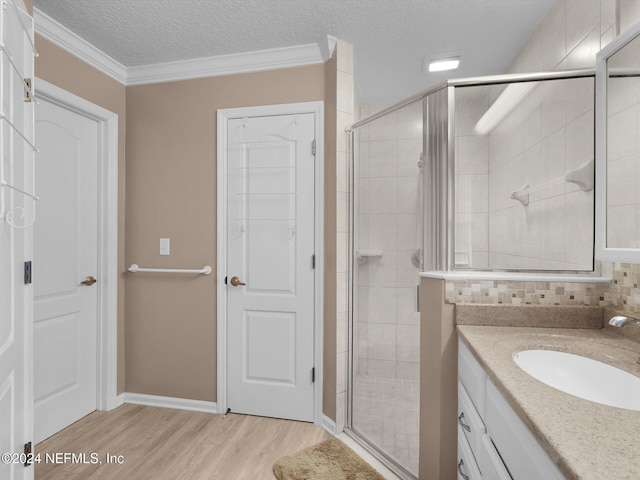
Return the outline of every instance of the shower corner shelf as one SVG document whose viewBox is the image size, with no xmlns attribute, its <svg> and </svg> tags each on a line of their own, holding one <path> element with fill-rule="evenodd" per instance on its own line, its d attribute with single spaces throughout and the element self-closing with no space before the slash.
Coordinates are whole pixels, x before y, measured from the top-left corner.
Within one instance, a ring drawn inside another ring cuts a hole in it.
<svg viewBox="0 0 640 480">
<path fill-rule="evenodd" d="M 383 250 L 379 249 L 358 249 L 356 252 L 356 259 L 358 264 L 362 264 L 366 263 L 369 258 L 375 258 L 383 256 Z"/>
</svg>

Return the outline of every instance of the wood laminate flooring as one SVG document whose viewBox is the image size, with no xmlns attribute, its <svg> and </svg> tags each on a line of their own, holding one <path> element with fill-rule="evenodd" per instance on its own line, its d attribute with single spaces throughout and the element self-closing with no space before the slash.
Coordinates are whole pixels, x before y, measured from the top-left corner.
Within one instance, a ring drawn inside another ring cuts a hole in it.
<svg viewBox="0 0 640 480">
<path fill-rule="evenodd" d="M 220 415 L 126 404 L 109 412 L 94 412 L 53 436 L 35 446 L 35 455 L 40 454 L 40 463 L 35 463 L 35 480 L 148 480 L 271 480 L 275 478 L 272 472 L 273 463 L 280 458 L 327 439 L 331 436 L 318 426 L 308 423 L 236 414 Z M 107 463 L 107 453 L 114 462 L 120 454 L 122 463 Z"/>
</svg>

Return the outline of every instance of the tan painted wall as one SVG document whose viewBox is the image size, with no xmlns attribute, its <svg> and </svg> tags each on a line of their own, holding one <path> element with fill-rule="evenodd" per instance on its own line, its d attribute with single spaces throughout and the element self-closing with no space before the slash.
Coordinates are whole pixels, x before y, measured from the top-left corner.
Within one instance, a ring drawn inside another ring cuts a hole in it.
<svg viewBox="0 0 640 480">
<path fill-rule="evenodd" d="M 255 105 L 323 100 L 326 95 L 334 99 L 325 106 L 327 133 L 335 130 L 335 79 L 335 67 L 316 66 L 136 87 L 125 87 L 37 35 L 36 44 L 40 55 L 36 61 L 36 76 L 114 112 L 119 115 L 119 249 L 118 268 L 122 273 L 118 283 L 118 393 L 126 391 L 215 401 L 216 367 L 215 311 L 216 307 L 214 275 L 189 282 L 179 279 L 126 276 L 126 268 L 131 263 L 174 266 L 215 264 L 215 189 L 216 109 Z M 335 312 L 335 187 L 335 135 L 327 134 L 325 179 L 326 186 L 325 238 L 327 242 L 325 264 L 327 297 L 325 301 L 325 414 L 335 420 Z M 159 258 L 157 252 L 159 236 L 172 238 L 172 256 Z M 130 162 L 125 166 L 125 139 Z M 130 199 L 125 207 L 125 186 Z M 133 124 L 126 125 L 127 115 Z"/>
<path fill-rule="evenodd" d="M 432 479 L 456 479 L 457 431 L 457 337 L 455 319 L 455 305 L 445 303 L 445 280 L 422 278 L 420 289 L 421 332 L 420 337 L 420 389 L 419 478 Z"/>
<path fill-rule="evenodd" d="M 173 268 L 199 267 L 205 264 L 216 265 L 216 110 L 225 108 L 325 100 L 325 65 L 315 65 L 289 69 L 131 87 L 126 88 L 127 113 L 126 218 L 126 263 Z M 126 391 L 210 401 L 216 401 L 216 282 L 215 273 L 207 277 L 132 275 L 127 278 L 125 304 Z M 335 346 L 335 315 L 325 315 L 325 359 L 336 359 L 326 349 Z M 171 238 L 171 255 L 162 257 L 158 253 L 159 237 Z M 326 158 L 326 185 L 335 184 L 330 165 L 336 161 L 329 153 Z M 328 205 L 325 213 L 328 233 L 335 222 L 335 210 Z M 331 264 L 335 265 L 335 258 L 328 254 L 325 261 L 326 275 L 330 279 Z M 326 112 L 330 113 L 332 106 L 326 105 Z M 333 311 L 325 304 L 326 312 Z"/>
<path fill-rule="evenodd" d="M 40 37 L 36 34 L 36 48 L 39 54 L 35 61 L 35 67 L 36 77 L 47 81 L 74 94 L 92 102 L 118 115 L 118 180 L 119 184 L 118 203 L 119 212 L 118 229 L 118 268 L 120 272 L 124 272 L 124 262 L 125 230 L 124 226 L 125 208 L 125 111 L 125 87 L 116 81 L 98 71 L 92 67 Z M 124 370 L 125 361 L 124 352 L 124 276 L 122 273 L 118 280 L 118 393 L 123 392 L 125 383 Z"/>
<path fill-rule="evenodd" d="M 337 223 L 336 219 L 337 211 L 336 179 L 337 173 L 336 159 L 337 149 L 337 73 L 338 57 L 340 53 L 336 48 L 336 53 L 325 65 L 325 184 L 324 195 L 325 201 L 324 260 L 324 303 L 323 396 L 323 413 L 336 422 L 337 340 L 337 289 L 337 246 L 336 241 Z"/>
</svg>

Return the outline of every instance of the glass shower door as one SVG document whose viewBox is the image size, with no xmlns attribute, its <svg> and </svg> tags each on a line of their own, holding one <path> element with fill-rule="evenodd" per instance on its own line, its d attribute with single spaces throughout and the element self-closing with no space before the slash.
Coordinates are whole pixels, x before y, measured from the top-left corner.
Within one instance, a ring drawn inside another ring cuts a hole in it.
<svg viewBox="0 0 640 480">
<path fill-rule="evenodd" d="M 349 428 L 364 444 L 378 451 L 397 472 L 408 478 L 417 477 L 418 465 L 419 392 L 419 316 L 416 306 L 416 290 L 422 265 L 422 187 L 423 113 L 422 102 L 416 102 L 381 117 L 353 131 L 353 206 L 353 294 L 351 326 L 352 350 Z M 374 113 L 367 107 L 362 107 L 361 117 Z"/>
</svg>

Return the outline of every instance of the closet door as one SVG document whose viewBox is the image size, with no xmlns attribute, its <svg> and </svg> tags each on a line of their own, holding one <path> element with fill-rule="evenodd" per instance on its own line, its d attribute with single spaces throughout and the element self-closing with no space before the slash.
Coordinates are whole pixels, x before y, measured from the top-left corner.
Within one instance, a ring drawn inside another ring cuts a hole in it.
<svg viewBox="0 0 640 480">
<path fill-rule="evenodd" d="M 0 9 L 0 40 L 4 47 L 0 55 L 0 84 L 2 117 L 0 121 L 0 213 L 0 455 L 0 478 L 10 480 L 33 478 L 33 466 L 25 467 L 25 445 L 30 443 L 32 438 L 31 347 L 32 291 L 24 272 L 25 262 L 31 260 L 31 249 L 32 230 L 29 226 L 34 217 L 34 200 L 28 192 L 33 192 L 33 103 L 25 100 L 25 78 L 33 78 L 33 24 L 22 0 L 7 0 Z"/>
<path fill-rule="evenodd" d="M 315 132 L 315 114 L 258 117 L 232 120 L 228 124 L 228 280 L 227 291 L 228 313 L 228 407 L 234 412 L 309 421 L 313 421 L 314 299 L 314 161 L 313 144 Z"/>
</svg>

